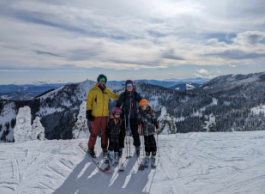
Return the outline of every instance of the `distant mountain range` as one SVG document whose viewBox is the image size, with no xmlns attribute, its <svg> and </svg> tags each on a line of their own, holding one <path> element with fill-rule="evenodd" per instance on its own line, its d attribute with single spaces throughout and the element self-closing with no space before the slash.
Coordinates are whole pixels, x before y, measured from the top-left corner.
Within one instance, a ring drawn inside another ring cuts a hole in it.
<svg viewBox="0 0 265 194">
<path fill-rule="evenodd" d="M 35 92 L 42 93 L 49 90 L 54 89 L 56 89 L 60 87 L 66 85 L 71 84 L 73 83 L 55 83 L 53 84 L 39 84 L 33 85 L 35 84 L 18 85 L 12 85 L 14 84 L 8 85 L 0 85 L 0 93 L 4 93 L 15 92 Z"/>
<path fill-rule="evenodd" d="M 0 93 L 0 100 L 28 100 L 32 99 L 37 96 L 41 94 L 43 92 L 39 93 L 41 92 L 23 92 L 25 91 L 21 92 L 15 91 L 14 92 L 4 93 Z"/>
<path fill-rule="evenodd" d="M 209 81 L 211 79 L 203 78 L 195 78 L 183 79 L 179 79 L 171 78 L 173 79 L 157 80 L 150 80 L 144 79 L 138 80 L 134 80 L 135 83 L 140 82 L 145 82 L 150 84 L 164 87 L 168 88 L 176 85 L 179 84 L 183 83 L 188 84 L 192 83 L 196 84 L 200 84 L 200 85 L 205 83 Z M 108 81 L 109 84 L 123 84 L 126 82 L 124 81 Z"/>
<path fill-rule="evenodd" d="M 51 84 L 45 83 L 30 84 L 24 85 L 0 85 L 0 100 L 2 99 L 15 100 L 28 100 L 33 98 L 43 93 L 57 89 L 63 86 L 73 84 L 69 82 L 70 83 L 55 83 Z M 178 92 L 179 91 L 187 90 L 192 89 L 192 85 L 195 88 L 199 87 L 202 84 L 208 81 L 209 81 L 209 79 L 201 78 L 181 79 L 177 79 L 171 78 L 173 79 L 163 80 L 145 80 L 147 79 L 139 80 L 135 80 L 133 81 L 137 84 L 136 85 L 141 83 L 143 82 L 148 83 L 154 85 L 160 86 L 171 89 L 176 90 L 176 88 L 179 88 Z M 106 83 L 111 84 L 123 84 L 126 82 L 124 81 L 109 81 Z M 186 88 L 187 84 L 191 85 L 191 87 Z"/>
<path fill-rule="evenodd" d="M 264 97 L 265 93 L 265 72 L 260 73 L 244 75 L 231 75 L 219 76 L 200 86 L 191 90 L 179 91 L 151 84 L 141 81 L 136 84 L 136 90 L 143 98 L 148 100 L 149 104 L 155 111 L 157 118 L 160 114 L 163 106 L 169 115 L 174 117 L 178 133 L 206 131 L 211 120 L 211 131 L 240 131 L 265 130 L 265 118 L 264 114 L 265 110 L 265 101 Z M 0 139 L 12 141 L 15 118 L 19 108 L 25 106 L 30 106 L 33 118 L 39 116 L 43 125 L 46 128 L 45 135 L 48 139 L 72 139 L 72 127 L 74 122 L 73 113 L 77 114 L 81 103 L 86 100 L 89 90 L 95 86 L 96 82 L 87 80 L 77 84 L 67 85 L 41 95 L 31 100 L 26 101 L 0 100 L 0 124 L 2 131 L 0 129 Z M 122 93 L 125 87 L 121 84 L 107 84 L 109 89 L 116 93 Z M 116 104 L 115 100 L 109 100 L 109 111 L 112 111 Z M 186 89 L 194 86 L 190 84 L 186 84 Z"/>
</svg>

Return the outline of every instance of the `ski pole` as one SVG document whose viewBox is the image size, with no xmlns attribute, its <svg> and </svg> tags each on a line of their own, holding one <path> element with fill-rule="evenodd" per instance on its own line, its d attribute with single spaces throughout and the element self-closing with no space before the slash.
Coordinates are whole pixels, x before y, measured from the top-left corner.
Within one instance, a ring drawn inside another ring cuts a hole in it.
<svg viewBox="0 0 265 194">
<path fill-rule="evenodd" d="M 157 139 L 157 151 L 159 158 L 160 156 L 159 151 L 159 147 L 158 134 L 158 129 L 156 127 Z"/>
<path fill-rule="evenodd" d="M 129 114 L 128 119 L 128 129 L 127 127 L 129 141 L 129 154 L 128 158 L 131 158 L 131 149 L 130 138 L 129 133 L 131 132 L 130 121 L 129 115 L 130 116 Z"/>
<path fill-rule="evenodd" d="M 144 144 L 143 129 L 143 126 L 142 129 L 142 144 Z M 142 145 L 143 149 L 143 158 L 144 156 L 144 145 Z"/>
<path fill-rule="evenodd" d="M 126 134 L 125 133 L 126 137 L 125 135 L 126 147 L 126 158 L 128 158 L 128 147 L 127 143 L 128 145 L 127 134 L 126 127 L 127 129 L 126 124 L 126 114 L 124 114 L 125 125 L 124 130 L 126 131 L 124 131 Z"/>
</svg>

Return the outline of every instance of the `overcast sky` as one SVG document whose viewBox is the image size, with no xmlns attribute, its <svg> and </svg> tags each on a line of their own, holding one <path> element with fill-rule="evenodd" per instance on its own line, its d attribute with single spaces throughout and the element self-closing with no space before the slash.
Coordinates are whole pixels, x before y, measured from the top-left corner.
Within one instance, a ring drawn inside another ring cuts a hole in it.
<svg viewBox="0 0 265 194">
<path fill-rule="evenodd" d="M 0 84 L 9 84 L 14 83 L 19 84 L 39 82 L 80 82 L 86 79 L 95 80 L 99 73 L 105 73 L 109 80 L 186 78 L 203 77 L 211 78 L 226 74 L 244 74 L 265 71 L 265 5 L 264 0 L 186 0 L 182 1 L 174 0 L 84 0 L 47 0 L 43 1 L 29 0 L 0 0 Z"/>
</svg>

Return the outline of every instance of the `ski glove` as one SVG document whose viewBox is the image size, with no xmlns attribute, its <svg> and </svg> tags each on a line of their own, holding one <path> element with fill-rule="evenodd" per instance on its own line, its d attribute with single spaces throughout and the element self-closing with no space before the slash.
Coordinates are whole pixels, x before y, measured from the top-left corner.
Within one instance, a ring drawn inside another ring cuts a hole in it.
<svg viewBox="0 0 265 194">
<path fill-rule="evenodd" d="M 92 115 L 92 110 L 87 110 L 86 112 L 87 120 L 92 121 L 93 121 L 95 117 Z"/>
<path fill-rule="evenodd" d="M 155 125 L 158 130 L 159 128 L 159 124 L 157 124 Z"/>
</svg>

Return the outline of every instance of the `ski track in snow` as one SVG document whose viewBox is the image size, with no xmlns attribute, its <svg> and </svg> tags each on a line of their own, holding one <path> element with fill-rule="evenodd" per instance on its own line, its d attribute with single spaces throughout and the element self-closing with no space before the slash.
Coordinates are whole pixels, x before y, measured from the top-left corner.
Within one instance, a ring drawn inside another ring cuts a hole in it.
<svg viewBox="0 0 265 194">
<path fill-rule="evenodd" d="M 160 135 L 156 169 L 148 168 L 143 171 L 138 171 L 138 166 L 133 148 L 132 151 L 132 158 L 125 161 L 125 172 L 119 172 L 117 168 L 112 169 L 111 174 L 106 174 L 98 170 L 95 164 L 91 161 L 89 156 L 77 145 L 81 142 L 87 144 L 88 139 L 76 140 L 59 140 L 35 141 L 19 143 L 0 144 L 0 193 L 7 194 L 83 194 L 103 193 L 114 194 L 124 193 L 181 194 L 215 194 L 219 193 L 232 194 L 238 193 L 243 194 L 251 193 L 256 194 L 264 193 L 265 187 L 265 131 L 257 131 L 255 132 L 211 133 L 193 133 L 170 135 Z M 100 140 L 98 138 L 96 146 L 96 152 L 101 155 Z"/>
</svg>

